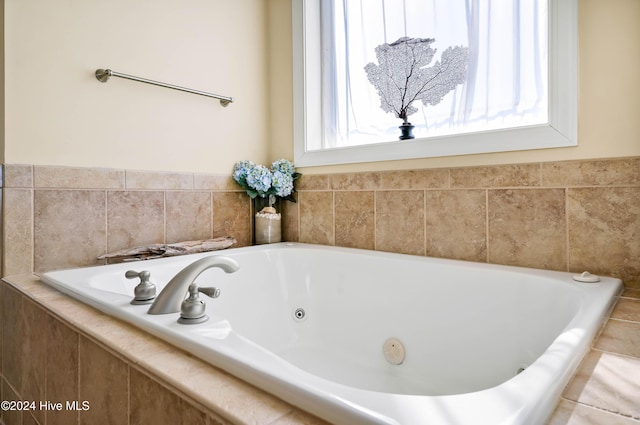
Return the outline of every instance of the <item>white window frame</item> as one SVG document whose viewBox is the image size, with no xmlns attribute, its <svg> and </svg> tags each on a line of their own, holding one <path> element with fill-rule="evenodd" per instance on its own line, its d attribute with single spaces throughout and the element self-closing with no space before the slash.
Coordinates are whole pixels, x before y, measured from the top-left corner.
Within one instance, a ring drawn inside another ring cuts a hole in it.
<svg viewBox="0 0 640 425">
<path fill-rule="evenodd" d="M 292 0 L 294 114 L 294 161 L 297 166 L 312 166 L 460 155 L 577 146 L 578 66 L 578 0 L 549 0 L 549 123 L 541 125 L 437 137 L 317 150 L 306 150 L 307 142 L 322 137 L 321 97 L 320 20 L 320 0 Z"/>
</svg>

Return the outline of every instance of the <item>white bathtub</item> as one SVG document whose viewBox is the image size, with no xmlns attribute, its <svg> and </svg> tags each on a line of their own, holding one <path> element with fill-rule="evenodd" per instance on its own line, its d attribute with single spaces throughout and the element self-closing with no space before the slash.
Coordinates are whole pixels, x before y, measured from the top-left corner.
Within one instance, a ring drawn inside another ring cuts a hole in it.
<svg viewBox="0 0 640 425">
<path fill-rule="evenodd" d="M 623 287 L 618 279 L 604 278 L 598 283 L 575 283 L 573 274 L 314 245 L 282 243 L 140 262 L 44 273 L 41 280 L 105 312 L 129 322 L 297 406 L 335 424 L 421 424 L 490 425 L 543 424 L 554 409 L 560 395 Z M 233 257 L 240 265 L 240 271 L 228 275 L 218 268 L 207 270 L 196 279 L 200 285 L 221 288 L 220 298 L 205 300 L 210 321 L 195 325 L 177 324 L 178 313 L 158 316 L 146 314 L 149 306 L 129 304 L 136 281 L 124 278 L 125 270 L 150 270 L 152 279 L 160 288 L 183 267 L 209 254 Z M 393 346 L 385 357 L 383 347 L 389 338 L 395 338 Z"/>
</svg>

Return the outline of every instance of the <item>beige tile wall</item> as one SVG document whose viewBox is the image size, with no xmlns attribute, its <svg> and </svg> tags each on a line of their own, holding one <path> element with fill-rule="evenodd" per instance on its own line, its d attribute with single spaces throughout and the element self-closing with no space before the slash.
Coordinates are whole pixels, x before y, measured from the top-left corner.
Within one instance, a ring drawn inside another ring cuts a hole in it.
<svg viewBox="0 0 640 425">
<path fill-rule="evenodd" d="M 170 173 L 5 164 L 3 180 L 3 276 L 65 268 L 100 264 L 96 257 L 108 252 L 151 243 L 167 243 L 232 235 L 237 241 L 237 246 L 249 245 L 251 241 L 251 204 L 247 195 L 227 176 L 180 173 Z"/>
<path fill-rule="evenodd" d="M 298 182 L 298 203 L 284 202 L 284 239 L 289 240 L 505 264 L 579 272 L 584 270 L 622 278 L 628 287 L 640 287 L 640 158 L 631 158 L 440 169 L 316 175 L 303 175 Z M 5 164 L 3 181 L 3 275 L 98 264 L 97 257 L 106 252 L 137 245 L 233 235 L 241 246 L 251 244 L 251 202 L 229 176 Z"/>
<path fill-rule="evenodd" d="M 320 175 L 302 175 L 298 185 L 298 204 L 285 203 L 285 237 L 289 240 L 503 264 L 577 272 L 585 271 L 622 278 L 628 288 L 640 288 L 640 157 L 618 159 L 524 164 L 461 168 Z"/>
</svg>

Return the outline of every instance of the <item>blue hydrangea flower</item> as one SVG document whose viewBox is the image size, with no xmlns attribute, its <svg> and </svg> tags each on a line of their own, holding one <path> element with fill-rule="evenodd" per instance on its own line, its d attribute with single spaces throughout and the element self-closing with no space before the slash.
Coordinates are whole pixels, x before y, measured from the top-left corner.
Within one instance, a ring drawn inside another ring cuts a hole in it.
<svg viewBox="0 0 640 425">
<path fill-rule="evenodd" d="M 244 187 L 246 183 L 246 178 L 250 171 L 255 165 L 250 161 L 244 160 L 235 164 L 233 172 L 233 179 Z"/>
<path fill-rule="evenodd" d="M 256 197 L 280 197 L 295 202 L 295 200 L 292 195 L 294 191 L 294 181 L 301 175 L 295 172 L 295 167 L 289 160 L 282 159 L 272 163 L 271 170 L 262 165 L 257 165 L 250 161 L 246 160 L 237 162 L 234 166 L 232 176 L 235 181 L 247 191 L 247 193 L 252 199 Z"/>
<path fill-rule="evenodd" d="M 272 163 L 271 170 L 275 172 L 276 171 L 278 171 L 286 175 L 291 175 L 295 172 L 295 168 L 293 164 L 289 161 L 285 159 L 281 159 Z"/>
<path fill-rule="evenodd" d="M 273 171 L 272 178 L 272 184 L 275 190 L 276 195 L 280 197 L 286 197 L 290 195 L 293 190 L 293 179 L 291 174 L 287 174 L 277 170 Z"/>
<path fill-rule="evenodd" d="M 249 186 L 257 191 L 260 196 L 264 196 L 271 187 L 272 181 L 272 174 L 269 169 L 262 165 L 255 165 L 249 172 L 246 177 L 246 181 Z"/>
</svg>

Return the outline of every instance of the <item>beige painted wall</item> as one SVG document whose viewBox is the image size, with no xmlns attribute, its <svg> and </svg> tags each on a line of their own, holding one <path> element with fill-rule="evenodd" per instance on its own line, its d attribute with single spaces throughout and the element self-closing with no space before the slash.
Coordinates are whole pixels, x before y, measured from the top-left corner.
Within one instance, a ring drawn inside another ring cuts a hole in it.
<svg viewBox="0 0 640 425">
<path fill-rule="evenodd" d="M 4 45 L 4 0 L 0 0 L 0 164 L 5 162 L 4 159 L 4 131 L 5 113 L 4 91 L 5 86 L 4 69 L 4 54 L 5 50 Z"/>
<path fill-rule="evenodd" d="M 291 0 L 195 0 L 79 1 L 4 0 L 5 46 L 5 121 L 3 162 L 14 163 L 177 171 L 227 173 L 238 159 L 250 159 L 259 162 L 292 157 Z M 306 168 L 300 171 L 310 173 L 444 167 L 640 155 L 640 96 L 630 94 L 640 93 L 640 52 L 635 45 L 640 37 L 640 2 L 636 0 L 580 0 L 580 89 L 579 146 L 570 148 Z M 104 84 L 94 79 L 94 70 L 100 67 L 234 97 L 236 102 L 223 109 L 216 100 L 115 78 Z"/>
<path fill-rule="evenodd" d="M 267 160 L 269 129 L 267 99 L 267 71 L 266 4 L 264 0 L 108 0 L 4 0 L 6 113 L 4 162 L 15 163 L 176 171 L 227 173 L 238 159 Z M 116 71 L 182 86 L 234 97 L 235 102 L 224 109 L 217 100 L 117 78 L 101 84 L 94 78 L 96 68 L 110 68 Z"/>
<path fill-rule="evenodd" d="M 580 85 L 578 147 L 424 159 L 302 168 L 302 172 L 308 174 L 355 171 L 365 171 L 482 165 L 597 158 L 636 156 L 640 155 L 640 61 L 638 43 L 640 36 L 640 0 L 579 0 L 579 62 Z M 280 136 L 271 140 L 271 154 L 272 158 L 293 156 L 291 109 L 291 98 L 279 97 L 279 104 L 271 109 L 288 111 L 277 120 L 273 120 L 273 126 L 281 129 Z M 290 41 L 288 46 L 282 46 L 290 49 L 291 27 L 289 23 L 291 19 L 289 0 L 272 0 L 268 3 L 271 9 L 270 17 L 276 17 L 271 26 L 272 37 Z M 271 66 L 271 91 L 289 93 L 291 82 L 291 57 L 282 55 L 281 60 Z"/>
</svg>

